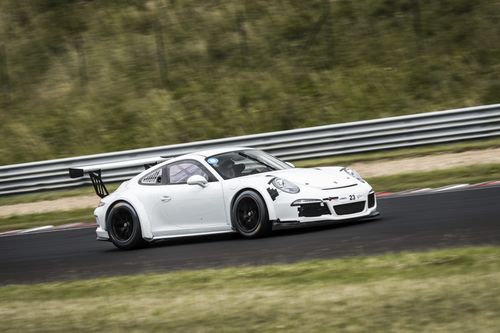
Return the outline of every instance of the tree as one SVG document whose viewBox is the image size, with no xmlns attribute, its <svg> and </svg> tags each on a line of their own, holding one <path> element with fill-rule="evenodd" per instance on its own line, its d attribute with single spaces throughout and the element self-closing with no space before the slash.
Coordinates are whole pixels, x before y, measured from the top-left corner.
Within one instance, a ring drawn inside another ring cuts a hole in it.
<svg viewBox="0 0 500 333">
<path fill-rule="evenodd" d="M 166 89 L 169 83 L 167 62 L 165 48 L 164 29 L 164 25 L 162 19 L 158 14 L 153 17 L 153 28 L 155 40 L 156 50 L 156 54 L 158 65 L 161 86 Z M 164 2 L 164 5 L 157 3 L 157 12 L 159 13 L 167 6 Z"/>
</svg>

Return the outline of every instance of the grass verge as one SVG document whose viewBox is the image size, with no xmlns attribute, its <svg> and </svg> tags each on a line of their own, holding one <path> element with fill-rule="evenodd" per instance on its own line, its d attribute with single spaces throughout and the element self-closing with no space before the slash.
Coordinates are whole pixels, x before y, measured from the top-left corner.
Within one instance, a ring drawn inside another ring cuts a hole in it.
<svg viewBox="0 0 500 333">
<path fill-rule="evenodd" d="M 116 277 L 32 285 L 13 285 L 0 287 L 0 331 L 5 332 L 159 332 L 410 332 L 498 332 L 500 323 L 500 247 L 471 247 L 416 253 L 390 254 L 381 256 L 309 261 L 293 264 L 204 270 Z"/>
<path fill-rule="evenodd" d="M 5 231 L 21 229 L 25 229 L 47 225 L 52 225 L 56 226 L 70 223 L 81 222 L 91 222 L 95 221 L 93 215 L 93 209 L 77 209 L 79 210 L 65 211 L 56 211 L 47 213 L 20 215 L 16 215 L 0 219 L 0 232 Z"/>
</svg>

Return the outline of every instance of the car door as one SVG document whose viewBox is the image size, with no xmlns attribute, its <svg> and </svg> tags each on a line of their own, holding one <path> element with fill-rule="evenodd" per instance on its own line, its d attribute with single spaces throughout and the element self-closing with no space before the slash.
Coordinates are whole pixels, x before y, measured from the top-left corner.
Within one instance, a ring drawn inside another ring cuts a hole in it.
<svg viewBox="0 0 500 333">
<path fill-rule="evenodd" d="M 188 230 L 191 232 L 200 231 L 224 229 L 229 225 L 225 212 L 223 191 L 221 182 L 216 179 L 201 163 L 195 160 L 182 160 L 169 164 L 164 167 L 163 173 L 165 177 L 166 184 L 160 188 L 157 194 L 160 203 L 155 207 L 161 211 L 154 215 L 163 217 L 159 224 L 159 229 L 166 229 L 174 225 L 178 228 Z M 208 182 L 205 187 L 198 185 L 187 185 L 187 179 L 194 175 L 199 175 L 204 177 Z"/>
</svg>

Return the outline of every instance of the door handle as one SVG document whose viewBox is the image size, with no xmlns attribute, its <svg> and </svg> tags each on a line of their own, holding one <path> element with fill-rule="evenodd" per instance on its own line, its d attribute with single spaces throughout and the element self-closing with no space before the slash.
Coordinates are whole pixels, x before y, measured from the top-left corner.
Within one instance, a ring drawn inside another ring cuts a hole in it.
<svg viewBox="0 0 500 333">
<path fill-rule="evenodd" d="M 171 197 L 169 196 L 162 196 L 161 199 L 162 202 L 167 202 L 171 201 Z"/>
</svg>

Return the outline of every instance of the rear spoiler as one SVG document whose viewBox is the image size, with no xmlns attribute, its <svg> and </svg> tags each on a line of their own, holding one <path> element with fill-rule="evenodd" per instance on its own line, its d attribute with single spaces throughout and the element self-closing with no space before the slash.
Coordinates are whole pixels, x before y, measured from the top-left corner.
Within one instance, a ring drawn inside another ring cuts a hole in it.
<svg viewBox="0 0 500 333">
<path fill-rule="evenodd" d="M 166 157 L 152 157 L 154 158 L 135 159 L 123 161 L 85 166 L 69 168 L 69 178 L 79 178 L 85 176 L 85 174 L 89 175 L 96 194 L 102 198 L 106 197 L 109 193 L 103 181 L 102 182 L 101 171 L 106 170 L 119 169 L 131 167 L 136 167 L 142 165 L 147 169 L 157 164 L 166 160 Z"/>
</svg>

